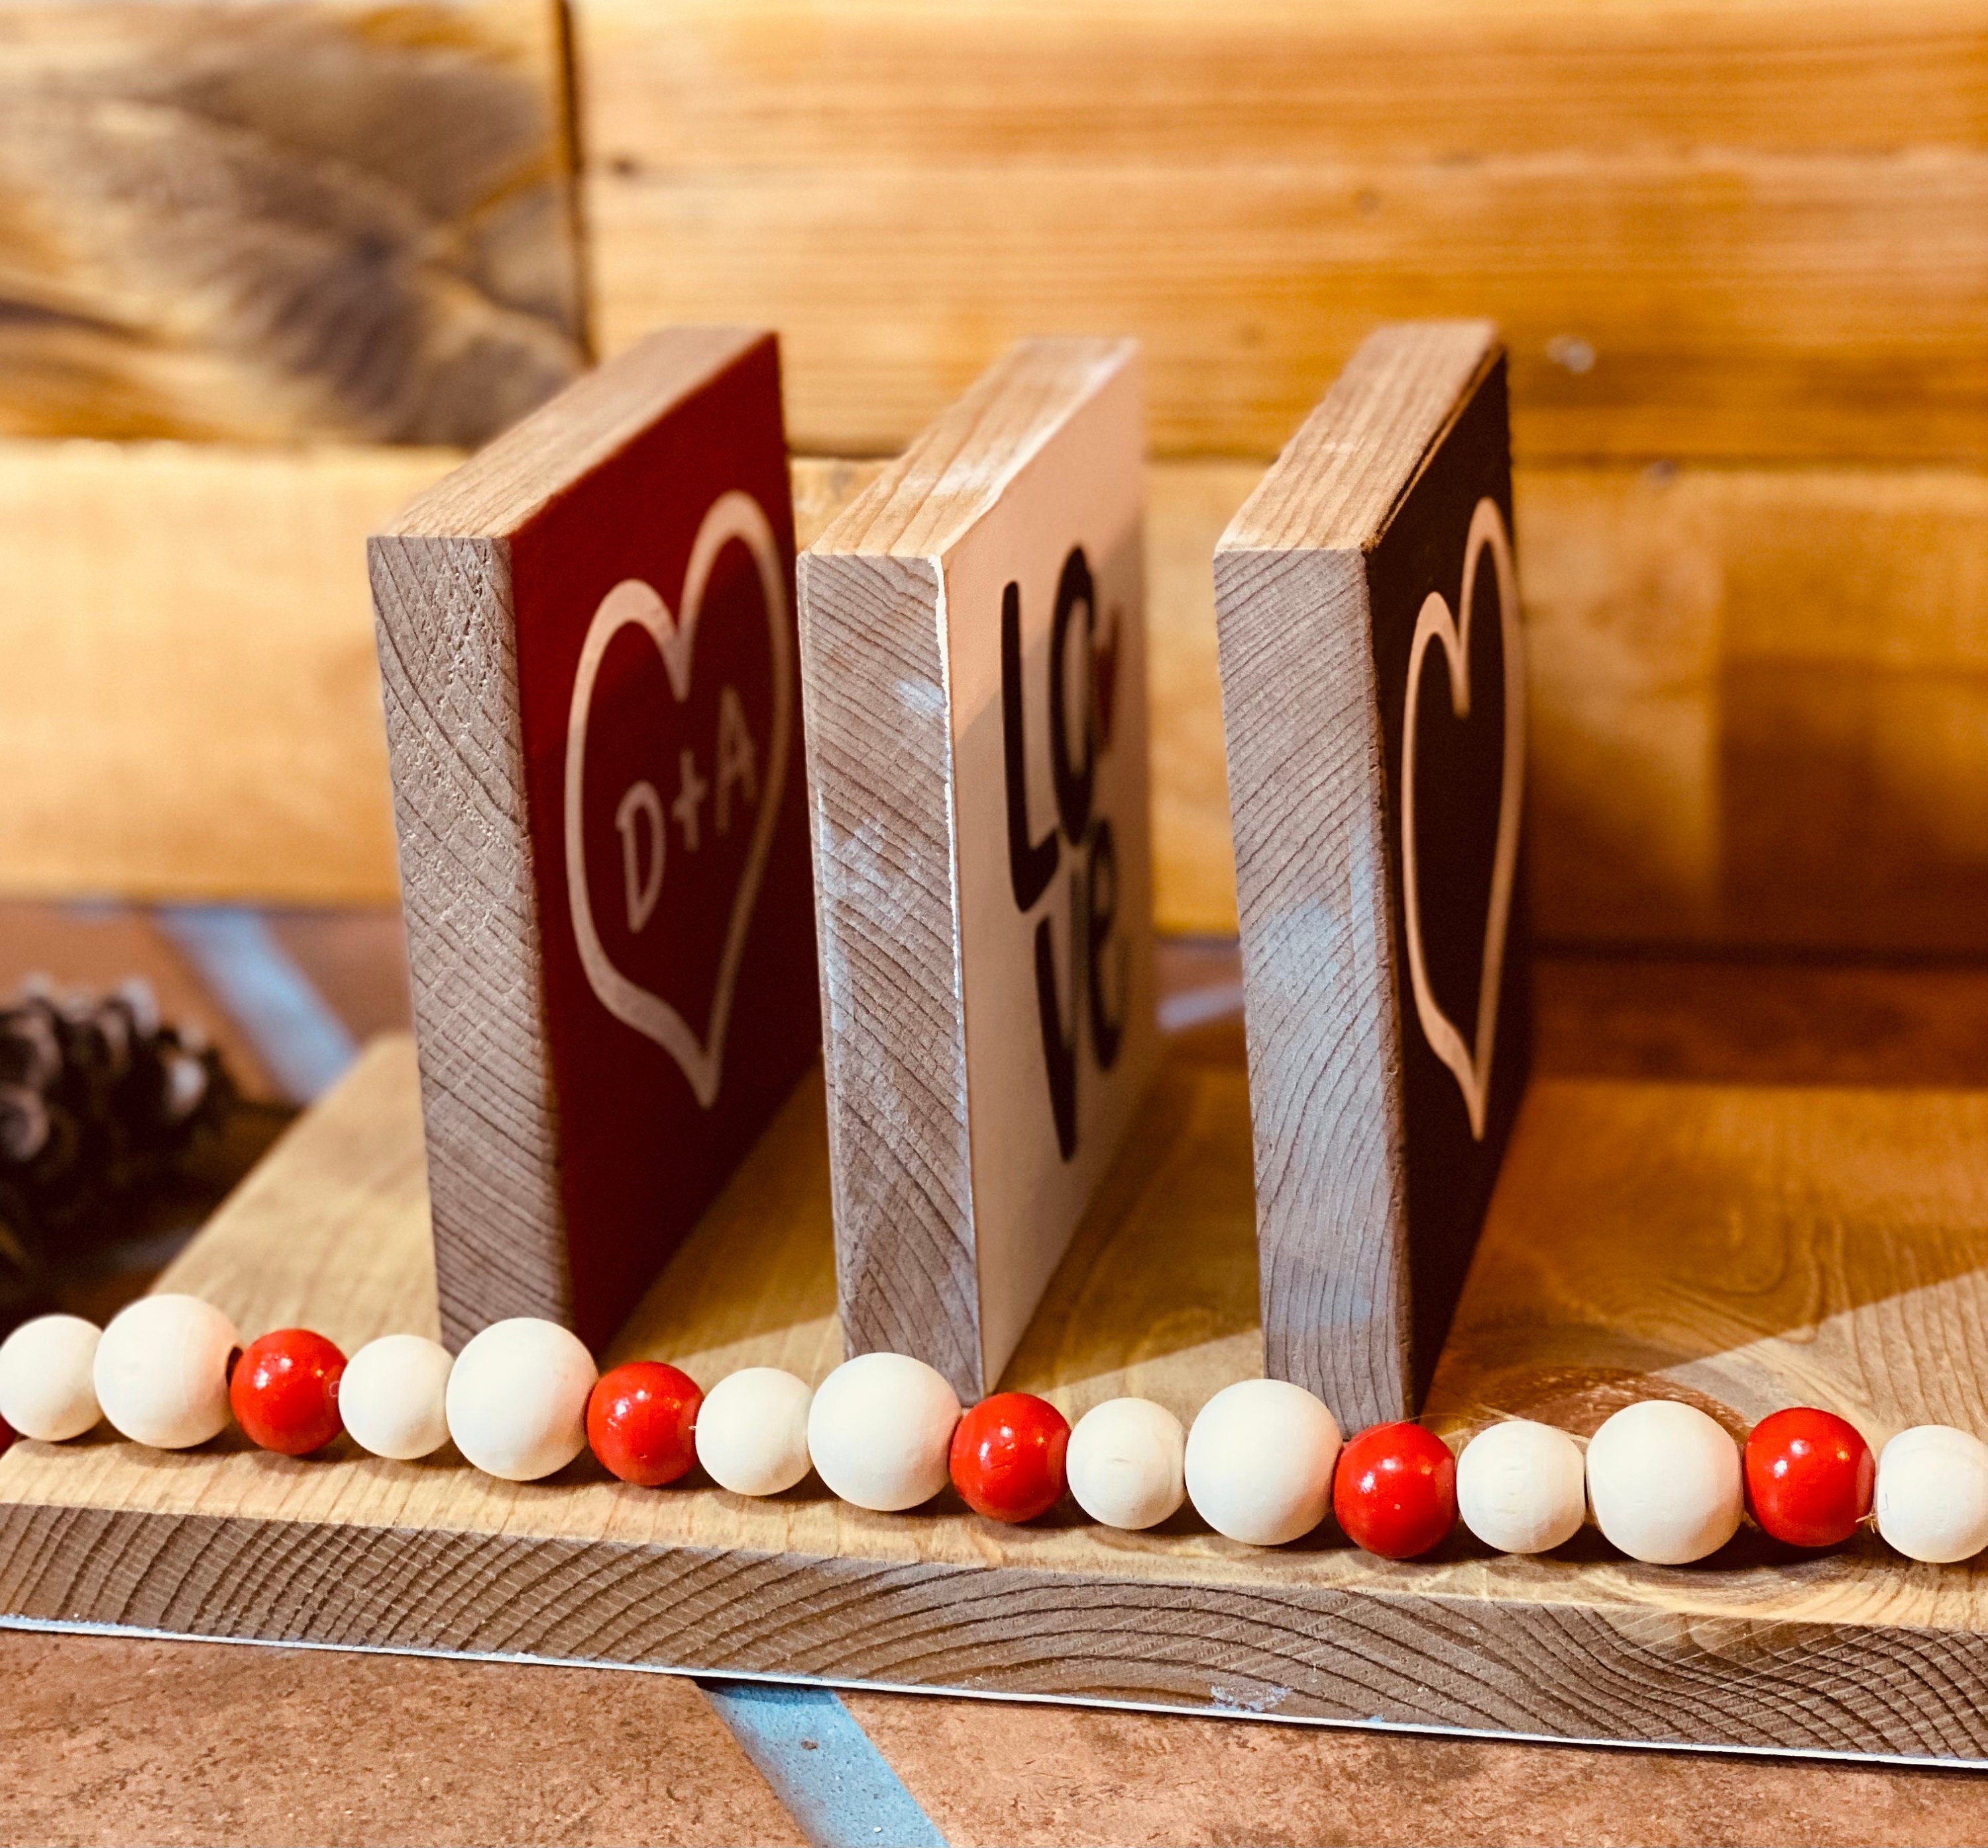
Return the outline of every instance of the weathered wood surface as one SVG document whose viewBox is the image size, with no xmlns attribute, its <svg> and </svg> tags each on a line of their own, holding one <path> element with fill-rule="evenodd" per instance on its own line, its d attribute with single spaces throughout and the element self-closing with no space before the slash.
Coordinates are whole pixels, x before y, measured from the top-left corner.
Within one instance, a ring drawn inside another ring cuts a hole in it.
<svg viewBox="0 0 1988 1848">
<path fill-rule="evenodd" d="M 1129 1120 L 1151 1068 L 1153 1015 L 1141 420 L 1135 348 L 1124 341 L 1066 340 L 1021 343 L 847 506 L 800 559 L 802 634 L 841 1312 L 854 1348 L 915 1353 L 975 1397 L 1001 1373 Z"/>
<path fill-rule="evenodd" d="M 390 799 L 364 566 L 364 535 L 458 459 L 453 453 L 405 448 L 280 454 L 201 445 L 0 443 L 0 884 L 16 893 L 118 894 L 161 899 L 264 895 L 306 904 L 390 901 L 395 890 Z"/>
<path fill-rule="evenodd" d="M 430 1157 L 443 1327 L 451 1345 L 506 1315 L 550 1316 L 597 1344 L 613 1332 L 816 1053 L 820 1032 L 800 733 L 790 496 L 775 339 L 757 329 L 666 329 L 573 386 L 419 498 L 369 543 Z"/>
<path fill-rule="evenodd" d="M 585 363 L 585 341 L 561 25 L 550 0 L 430 0 L 387 10 L 357 0 L 171 0 L 166 4 L 11 0 L 0 11 L 0 431 L 8 434 L 471 444 L 496 432 L 559 387 Z"/>
<path fill-rule="evenodd" d="M 1347 1428 L 1415 1415 L 1449 1322 L 1525 1082 L 1528 933 L 1514 890 L 1524 769 L 1523 671 L 1510 539 L 1511 489 L 1503 351 L 1487 323 L 1408 323 L 1371 335 L 1222 534 L 1214 563 L 1256 1148 L 1256 1191 L 1266 1369 L 1320 1394 Z"/>
<path fill-rule="evenodd" d="M 1539 929 L 1556 940 L 1966 952 L 1988 944 L 1988 841 L 1971 796 L 1988 772 L 1988 478 L 1957 471 L 1520 468 L 1514 494 L 1529 637 L 1533 900 Z M 298 904 L 392 902 L 397 895 L 363 537 L 459 458 L 453 452 L 344 448 L 262 453 L 204 445 L 0 443 L 0 637 L 14 671 L 0 679 L 0 888 L 15 892 L 242 897 Z M 1160 463 L 1148 471 L 1147 560 L 1156 923 L 1163 930 L 1226 934 L 1236 927 L 1210 566 L 1215 540 L 1263 473 L 1258 462 Z M 798 535 L 804 546 L 879 465 L 796 459 L 793 470 Z M 1790 799 L 1821 785 L 1827 802 Z"/>
<path fill-rule="evenodd" d="M 1790 962 L 1662 950 L 1643 954 L 1546 953 L 1535 958 L 1535 1070 L 1558 1076 L 1704 1081 L 1734 1085 L 1818 1084 L 1965 1089 L 1988 1085 L 1988 965 L 1976 959 L 1912 962 L 1808 958 Z"/>
<path fill-rule="evenodd" d="M 1829 471 L 1521 471 L 1514 495 L 1528 621 L 1534 895 L 1541 930 L 1558 938 L 1937 952 L 1980 951 L 1988 907 L 1988 824 L 1968 792 L 1988 773 L 1988 476 L 1848 468 Z"/>
<path fill-rule="evenodd" d="M 1267 1554 L 1222 1541 L 1186 1515 L 1150 1535 L 1113 1535 L 1064 1517 L 1019 1530 L 986 1524 L 946 1498 L 915 1516 L 865 1515 L 807 1486 L 762 1503 L 697 1485 L 655 1493 L 613 1483 L 586 1461 L 547 1484 L 510 1486 L 473 1475 L 448 1451 L 416 1465 L 363 1459 L 342 1441 L 325 1459 L 292 1462 L 225 1440 L 191 1454 L 150 1454 L 101 1435 L 68 1447 L 18 1443 L 0 1461 L 0 1608 L 38 1620 L 110 1623 L 196 1634 L 541 1656 L 1310 1718 L 1372 1719 L 1494 1731 L 1988 1761 L 1988 1570 L 1909 1566 L 1868 1539 L 1820 1559 L 1793 1559 L 1747 1532 L 1702 1567 L 1645 1568 L 1612 1557 L 1589 1535 L 1546 1559 L 1491 1558 L 1459 1539 L 1428 1563 L 1383 1565 L 1331 1538 Z M 1988 1093 L 1547 1080 L 1533 1086 L 1431 1406 L 1443 1429 L 1523 1412 L 1585 1431 L 1631 1394 L 1685 1393 L 1735 1422 L 1800 1396 L 1843 1407 L 1876 1439 L 1925 1417 L 1988 1424 L 1980 1329 L 1988 1324 L 1988 1204 L 1973 1154 L 1988 1133 Z M 1258 1363 L 1246 1097 L 1232 1063 L 1175 1059 L 1005 1380 L 1076 1412 L 1114 1392 L 1144 1392 L 1185 1413 Z M 210 1296 L 252 1330 L 303 1319 L 348 1346 L 380 1332 L 434 1328 L 412 1046 L 387 1041 L 282 1146 L 162 1282 Z M 793 1103 L 625 1331 L 614 1355 L 668 1354 L 707 1383 L 735 1365 L 772 1361 L 818 1378 L 838 1357 L 820 1091 L 810 1086 Z"/>
<path fill-rule="evenodd" d="M 1520 457 L 1969 459 L 1987 455 L 1988 34 L 1966 0 L 1707 8 L 1679 0 L 1593 7 L 1543 0 L 1487 14 L 1463 0 L 1300 8 L 1264 0 L 1210 9 L 1165 0 L 1093 0 L 1062 5 L 707 0 L 659 14 L 643 0 L 577 0 L 576 57 L 588 116 L 587 201 L 601 339 L 610 351 L 661 320 L 750 313 L 779 324 L 793 361 L 793 427 L 803 448 L 852 454 L 898 447 L 1016 335 L 1067 328 L 1124 330 L 1146 348 L 1155 446 L 1169 454 L 1273 453 L 1372 325 L 1409 316 L 1491 315 L 1510 340 Z"/>
</svg>

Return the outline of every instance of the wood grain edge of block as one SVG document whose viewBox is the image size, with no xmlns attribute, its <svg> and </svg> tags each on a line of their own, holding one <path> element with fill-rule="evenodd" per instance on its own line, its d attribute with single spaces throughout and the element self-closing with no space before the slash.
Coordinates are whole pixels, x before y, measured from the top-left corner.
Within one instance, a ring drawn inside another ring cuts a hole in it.
<svg viewBox="0 0 1988 1848">
<path fill-rule="evenodd" d="M 1448 427 L 1502 350 L 1496 325 L 1487 320 L 1407 322 L 1384 325 L 1368 336 L 1232 520 L 1217 549 L 1267 550 L 1287 547 L 1368 548 L 1375 543 Z"/>
<path fill-rule="evenodd" d="M 519 1314 L 570 1321 L 572 1303 L 561 1195 L 556 1096 L 544 1024 L 536 895 L 526 802 L 507 544 L 500 539 L 383 535 L 368 540 L 422 1095 L 442 1340 L 453 1349 L 489 1322 Z"/>
<path fill-rule="evenodd" d="M 1356 549 L 1241 550 L 1224 542 L 1214 560 L 1221 680 L 1237 873 L 1266 1371 L 1318 1393 L 1347 1429 L 1412 1415 L 1413 1394 L 1403 1106 L 1382 758 L 1364 554 Z"/>
<path fill-rule="evenodd" d="M 776 336 L 768 329 L 747 326 L 688 324 L 661 328 L 592 370 L 494 439 L 409 503 L 394 522 L 396 532 L 428 535 L 513 534 L 543 506 L 751 352 Z"/>
<path fill-rule="evenodd" d="M 1252 1582 L 1219 1584 L 983 1566 L 305 1522 L 42 1504 L 0 1507 L 0 1607 L 20 1618 L 204 1637 L 564 1661 L 1174 1708 L 1235 1718 L 1381 1724 L 1526 1736 L 1980 1762 L 1988 1758 L 1988 1730 L 1974 1695 L 1988 1674 L 1988 1636 L 1868 1623 L 1771 1620 L 1541 1601 L 1463 1600 L 1275 1583 L 1273 1554 Z"/>
<path fill-rule="evenodd" d="M 908 444 L 825 528 L 811 549 L 827 552 L 942 558 L 999 499 L 1003 489 L 1090 399 L 1139 357 L 1138 342 L 1123 336 L 1040 336 L 1015 342 Z"/>
<path fill-rule="evenodd" d="M 1215 549 L 1217 631 L 1238 894 L 1256 1165 L 1262 1310 L 1266 1370 L 1318 1392 L 1347 1428 L 1412 1416 L 1415 1399 L 1400 1040 L 1381 732 L 1374 667 L 1367 557 L 1462 407 L 1503 354 L 1493 323 L 1469 320 L 1390 323 L 1369 335 L 1231 522 Z M 1320 1007 L 1320 996 L 1347 997 L 1341 1012 Z"/>
<path fill-rule="evenodd" d="M 839 1306 L 849 1353 L 892 1350 L 926 1360 L 966 1396 L 984 1391 L 977 1268 L 975 1258 L 952 792 L 952 757 L 939 568 L 932 560 L 808 551 L 797 566 L 810 806 L 823 984 L 823 1036 Z"/>
</svg>

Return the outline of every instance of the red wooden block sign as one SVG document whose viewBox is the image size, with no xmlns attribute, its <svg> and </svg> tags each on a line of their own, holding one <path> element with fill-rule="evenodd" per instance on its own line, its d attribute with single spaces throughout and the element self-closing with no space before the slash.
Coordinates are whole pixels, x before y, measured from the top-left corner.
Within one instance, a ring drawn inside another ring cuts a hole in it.
<svg viewBox="0 0 1988 1848">
<path fill-rule="evenodd" d="M 688 329 L 661 333 L 572 387 L 418 501 L 370 549 L 417 1013 L 444 1334 L 455 1341 L 506 1314 L 549 1315 L 604 1344 L 815 1056 L 820 1032 L 797 687 L 793 521 L 775 340 L 752 330 Z"/>
</svg>

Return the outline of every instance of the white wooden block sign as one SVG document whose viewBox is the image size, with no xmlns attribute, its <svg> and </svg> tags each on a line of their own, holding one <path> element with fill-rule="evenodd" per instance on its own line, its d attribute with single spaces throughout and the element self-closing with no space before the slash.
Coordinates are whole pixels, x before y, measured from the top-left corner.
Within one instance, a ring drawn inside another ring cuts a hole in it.
<svg viewBox="0 0 1988 1848">
<path fill-rule="evenodd" d="M 1155 1062 L 1142 539 L 1143 425 L 1135 347 L 1129 342 L 1055 339 L 1018 345 L 847 508 L 800 561 L 802 658 L 818 898 L 840 1310 L 851 1351 L 895 1350 L 926 1360 L 968 1396 L 992 1390 L 1134 1113 Z"/>
</svg>

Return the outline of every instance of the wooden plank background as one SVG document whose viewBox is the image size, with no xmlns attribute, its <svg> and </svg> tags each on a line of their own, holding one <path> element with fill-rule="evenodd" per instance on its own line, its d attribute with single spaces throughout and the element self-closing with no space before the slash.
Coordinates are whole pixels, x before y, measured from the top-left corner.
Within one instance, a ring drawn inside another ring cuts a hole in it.
<svg viewBox="0 0 1988 1848">
<path fill-rule="evenodd" d="M 478 440 L 579 364 L 588 319 L 610 351 L 670 316 L 744 314 L 780 326 L 796 445 L 842 455 L 893 449 L 1019 332 L 1131 332 L 1144 340 L 1157 461 L 1149 485 L 1158 921 L 1169 931 L 1235 928 L 1209 572 L 1215 537 L 1359 336 L 1382 317 L 1457 312 L 1497 316 L 1513 348 L 1518 550 L 1531 643 L 1530 878 L 1548 940 L 1957 953 L 1988 946 L 1988 26 L 1972 0 L 1635 0 L 1193 5 L 1186 0 L 573 0 L 570 45 L 553 0 L 0 1 L 0 433 Z M 347 901 L 394 893 L 357 542 L 443 465 L 391 450 L 68 449 L 0 444 L 0 632 L 16 670 L 0 688 L 0 890 Z"/>
<path fill-rule="evenodd" d="M 1517 540 L 1531 643 L 1531 873 L 1539 930 L 1549 939 L 1956 951 L 1988 947 L 1988 810 L 1969 793 L 1988 785 L 1988 478 L 1947 471 L 1652 469 L 1522 468 L 1516 480 Z M 157 897 L 249 895 L 313 903 L 390 902 L 397 889 L 362 540 L 456 459 L 451 452 L 375 448 L 283 452 L 167 444 L 0 443 L 0 888 L 20 893 L 116 892 Z M 1158 921 L 1168 931 L 1232 931 L 1235 905 L 1214 632 L 1211 557 L 1216 538 L 1259 476 L 1254 462 L 1157 464 L 1149 473 L 1148 571 Z M 803 542 L 871 465 L 800 461 L 794 478 Z"/>
<path fill-rule="evenodd" d="M 792 426 L 802 448 L 843 454 L 897 448 L 1014 336 L 1032 332 L 1124 330 L 1146 343 L 1153 442 L 1161 454 L 1275 453 L 1362 336 L 1378 322 L 1415 316 L 1492 316 L 1511 344 L 1516 452 L 1521 458 L 1988 457 L 1988 27 L 1965 0 L 1845 5 L 1772 0 L 1722 8 L 1681 0 L 1304 6 L 1265 0 L 1205 8 L 1188 0 L 688 0 L 661 15 L 645 0 L 574 0 L 599 333 L 610 350 L 667 319 L 761 316 L 784 330 L 793 361 Z"/>
<path fill-rule="evenodd" d="M 454 452 L 390 448 L 285 453 L 218 446 L 75 441 L 0 443 L 0 884 L 15 894 L 130 894 L 165 899 L 268 892 L 313 903 L 374 902 L 395 892 L 390 802 L 363 536 L 453 464 Z"/>
</svg>

